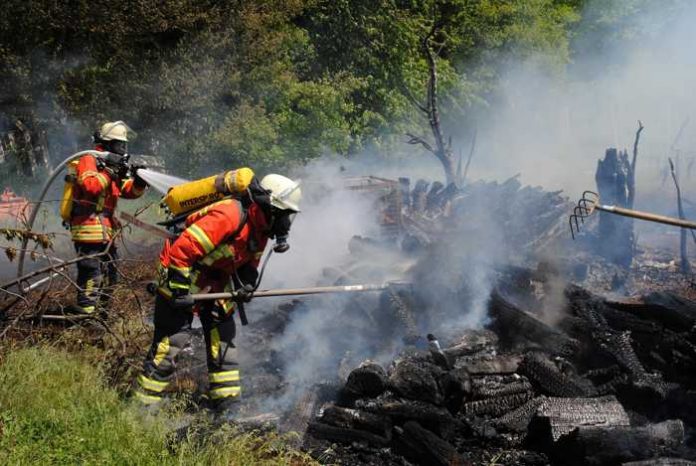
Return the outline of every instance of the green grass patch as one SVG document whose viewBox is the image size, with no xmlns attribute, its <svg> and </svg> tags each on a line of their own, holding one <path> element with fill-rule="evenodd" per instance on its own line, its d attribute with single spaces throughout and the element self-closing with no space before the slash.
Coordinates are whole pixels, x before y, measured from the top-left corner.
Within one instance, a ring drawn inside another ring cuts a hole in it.
<svg viewBox="0 0 696 466">
<path fill-rule="evenodd" d="M 202 464 L 238 465 L 313 464 L 305 455 L 288 448 L 284 438 L 275 434 L 266 435 L 240 434 L 230 425 L 214 428 L 201 418 L 194 423 L 198 426 L 180 439 L 174 440 L 173 428 L 181 423 L 185 415 L 173 409 L 154 415 L 142 412 L 136 404 L 121 399 L 115 390 L 105 385 L 102 371 L 76 355 L 46 346 L 14 350 L 5 354 L 0 369 L 0 464 L 114 464 L 125 465 Z"/>
</svg>

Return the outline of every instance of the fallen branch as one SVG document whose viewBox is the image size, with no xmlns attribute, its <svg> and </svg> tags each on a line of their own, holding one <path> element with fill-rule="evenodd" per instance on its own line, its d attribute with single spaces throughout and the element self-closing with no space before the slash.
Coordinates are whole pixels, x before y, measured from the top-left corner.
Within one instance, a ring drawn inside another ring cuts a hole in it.
<svg viewBox="0 0 696 466">
<path fill-rule="evenodd" d="M 70 260 L 65 261 L 60 264 L 53 265 L 42 268 L 22 276 L 0 285 L 0 291 L 8 292 L 7 288 L 18 284 L 26 280 L 35 276 L 51 272 L 57 272 L 58 270 L 86 259 L 97 258 L 109 254 L 105 251 L 103 252 L 84 256 L 80 256 Z"/>
</svg>

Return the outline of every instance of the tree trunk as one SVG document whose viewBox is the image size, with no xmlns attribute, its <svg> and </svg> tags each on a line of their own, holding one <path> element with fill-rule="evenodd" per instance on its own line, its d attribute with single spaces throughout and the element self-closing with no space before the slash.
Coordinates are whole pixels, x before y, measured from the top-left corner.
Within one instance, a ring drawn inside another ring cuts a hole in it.
<svg viewBox="0 0 696 466">
<path fill-rule="evenodd" d="M 430 128 L 433 136 L 434 144 L 428 142 L 425 138 L 407 133 L 410 138 L 409 144 L 419 144 L 434 155 L 440 162 L 443 168 L 447 185 L 456 184 L 457 178 L 455 167 L 455 159 L 451 149 L 451 140 L 446 142 L 441 127 L 438 102 L 438 80 L 436 55 L 431 46 L 431 40 L 439 30 L 440 24 L 434 22 L 428 34 L 422 39 L 421 48 L 428 64 L 429 73 L 428 77 L 426 101 L 422 103 L 410 96 L 417 108 L 427 116 Z"/>
<path fill-rule="evenodd" d="M 633 170 L 626 152 L 619 152 L 614 147 L 606 150 L 604 161 L 599 159 L 595 179 L 602 204 L 613 205 L 630 209 L 633 198 L 634 187 L 632 186 Z M 623 267 L 629 267 L 633 259 L 635 239 L 633 229 L 633 219 L 618 216 L 610 213 L 600 212 L 599 225 L 599 241 L 597 242 L 598 252 L 610 261 Z"/>
<path fill-rule="evenodd" d="M 428 95 L 428 110 L 429 122 L 436 146 L 434 154 L 442 164 L 445 174 L 446 180 L 446 184 L 449 185 L 456 182 L 456 176 L 454 162 L 454 158 L 448 143 L 445 143 L 441 128 L 438 103 L 438 85 L 437 66 L 434 54 L 430 45 L 430 40 L 437 30 L 437 26 L 434 25 L 430 33 L 424 39 L 422 44 L 424 53 L 428 62 L 429 70 Z"/>
</svg>

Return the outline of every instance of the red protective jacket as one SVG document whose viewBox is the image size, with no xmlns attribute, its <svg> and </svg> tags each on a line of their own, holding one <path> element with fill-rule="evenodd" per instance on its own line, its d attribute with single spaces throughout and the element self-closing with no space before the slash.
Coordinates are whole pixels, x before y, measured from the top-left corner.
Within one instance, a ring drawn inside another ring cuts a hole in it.
<svg viewBox="0 0 696 466">
<path fill-rule="evenodd" d="M 223 291 L 229 283 L 230 276 L 234 274 L 236 269 L 248 264 L 257 269 L 262 255 L 268 241 L 269 226 L 263 213 L 258 205 L 252 203 L 245 213 L 239 201 L 232 199 L 225 199 L 193 213 L 186 220 L 186 230 L 174 241 L 167 241 L 160 255 L 160 267 L 162 271 L 171 268 L 177 270 L 185 277 L 189 277 L 194 287 L 198 289 L 209 287 L 211 292 Z M 160 286 L 160 293 L 167 297 L 171 296 L 166 287 Z"/>
<path fill-rule="evenodd" d="M 143 193 L 146 186 L 138 186 L 133 179 L 119 180 L 112 180 L 105 170 L 98 170 L 96 157 L 90 154 L 80 157 L 76 172 L 76 181 L 73 191 L 73 204 L 70 228 L 73 241 L 88 243 L 106 243 L 112 240 L 114 229 L 119 225 L 113 216 L 120 196 L 129 199 L 139 198 Z M 94 150 L 103 151 L 101 146 L 97 145 Z"/>
</svg>

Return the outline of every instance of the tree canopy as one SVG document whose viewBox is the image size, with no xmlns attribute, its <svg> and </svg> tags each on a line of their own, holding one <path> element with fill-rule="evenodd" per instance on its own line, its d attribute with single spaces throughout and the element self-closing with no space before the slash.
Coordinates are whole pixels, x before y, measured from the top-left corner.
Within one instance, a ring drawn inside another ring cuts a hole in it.
<svg viewBox="0 0 696 466">
<path fill-rule="evenodd" d="M 179 175 L 199 175 L 224 166 L 250 165 L 262 170 L 286 168 L 329 153 L 349 157 L 367 148 L 386 153 L 403 145 L 405 132 L 427 134 L 428 122 L 418 107 L 426 97 L 428 66 L 421 42 L 435 24 L 437 31 L 430 41 L 437 65 L 441 111 L 445 128 L 472 125 L 470 110 L 494 99 L 501 75 L 509 64 L 523 62 L 561 73 L 574 56 L 573 45 L 592 41 L 594 47 L 602 46 L 594 32 L 609 30 L 650 3 L 645 0 L 603 2 L 601 9 L 591 0 L 243 0 L 228 2 L 208 0 L 174 0 L 160 3 L 150 0 L 92 1 L 6 0 L 0 23 L 0 123 L 19 117 L 48 131 L 52 157 L 59 160 L 68 151 L 85 146 L 92 131 L 104 120 L 123 119 L 139 132 L 138 150 L 161 154 Z"/>
</svg>

